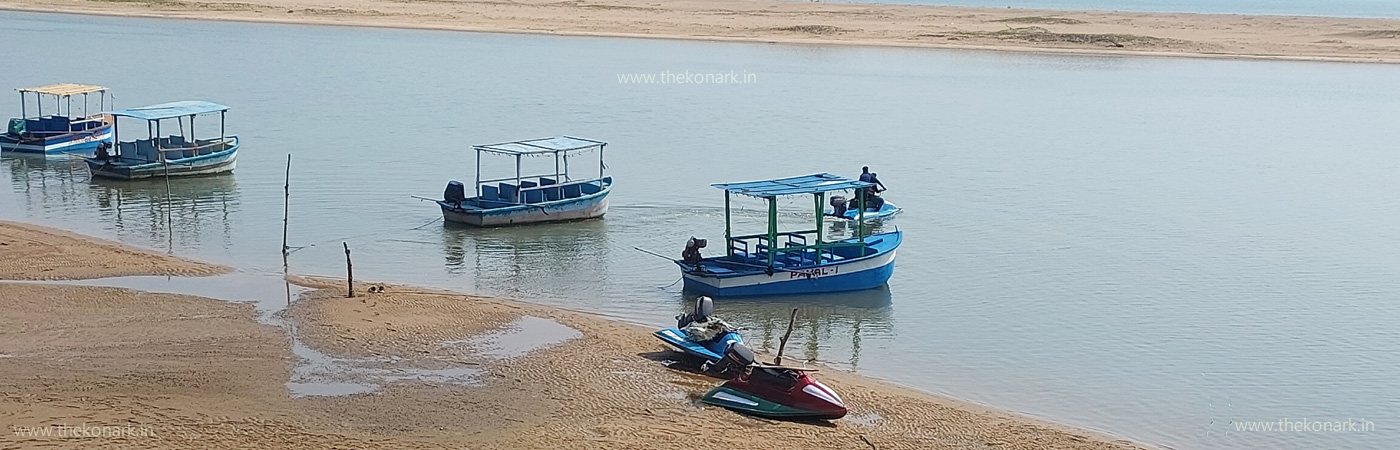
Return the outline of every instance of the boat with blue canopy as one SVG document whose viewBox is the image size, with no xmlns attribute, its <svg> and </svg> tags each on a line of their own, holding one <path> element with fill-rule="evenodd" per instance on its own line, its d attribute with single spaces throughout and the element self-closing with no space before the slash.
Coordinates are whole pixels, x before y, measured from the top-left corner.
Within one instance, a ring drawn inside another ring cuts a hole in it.
<svg viewBox="0 0 1400 450">
<path fill-rule="evenodd" d="M 89 114 L 90 96 L 96 94 L 97 112 L 107 108 L 110 95 L 107 88 L 100 86 L 65 83 L 31 88 L 16 89 L 21 95 L 21 117 L 10 119 L 6 132 L 0 136 L 0 151 L 49 155 L 77 154 L 90 156 L 101 143 L 110 143 L 113 135 L 112 119 L 106 113 Z M 34 94 L 37 113 L 33 116 L 28 115 L 27 98 L 30 93 Z M 75 115 L 73 98 L 81 95 L 82 111 Z M 52 98 L 53 107 L 49 116 L 44 114 L 45 98 Z"/>
<path fill-rule="evenodd" d="M 446 221 L 484 227 L 578 220 L 602 217 L 607 211 L 612 178 L 606 175 L 606 166 L 603 162 L 603 152 L 606 142 L 567 136 L 554 137 L 475 146 L 477 166 L 473 197 L 468 197 L 464 184 L 454 180 L 448 183 L 442 200 L 436 200 Z M 515 176 L 482 179 L 482 155 L 514 157 Z M 598 171 L 596 177 L 576 178 L 570 172 L 569 157 L 597 151 Z M 522 168 L 522 158 L 553 158 L 553 172 L 527 175 Z"/>
<path fill-rule="evenodd" d="M 211 174 L 231 171 L 235 168 L 239 137 L 225 134 L 225 117 L 229 107 L 221 104 L 204 101 L 179 101 L 107 112 L 115 118 L 128 118 L 146 121 L 148 138 L 120 141 L 121 126 L 117 123 L 112 135 L 117 144 L 113 153 L 99 148 L 94 157 L 85 159 L 93 176 L 127 180 L 166 176 L 181 176 Z M 199 138 L 196 132 L 196 119 L 199 115 L 219 115 L 219 131 L 217 137 Z M 171 118 L 178 128 L 178 133 L 162 134 L 162 124 L 169 130 Z"/>
<path fill-rule="evenodd" d="M 855 237 L 826 242 L 823 236 L 824 197 L 830 192 L 859 190 L 873 184 L 824 173 L 810 175 L 739 183 L 713 184 L 725 192 L 725 255 L 705 258 L 698 251 L 706 246 L 705 240 L 691 238 L 681 259 L 674 262 L 681 267 L 685 289 L 713 296 L 751 296 L 808 294 L 872 289 L 886 284 L 893 272 L 896 250 L 903 240 L 899 230 L 866 236 L 863 221 L 856 221 L 857 229 Z M 737 236 L 732 232 L 731 196 L 735 194 L 763 199 L 768 203 L 767 233 Z M 779 231 L 777 198 L 796 195 L 813 195 L 816 229 L 797 231 Z M 860 199 L 857 207 L 864 210 L 864 200 Z"/>
</svg>

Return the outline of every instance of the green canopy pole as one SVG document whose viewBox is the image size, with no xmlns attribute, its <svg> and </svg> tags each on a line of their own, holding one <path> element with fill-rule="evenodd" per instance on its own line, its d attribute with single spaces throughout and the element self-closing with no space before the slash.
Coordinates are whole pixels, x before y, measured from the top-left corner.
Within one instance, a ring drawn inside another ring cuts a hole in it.
<svg viewBox="0 0 1400 450">
<path fill-rule="evenodd" d="M 815 263 L 820 265 L 822 260 L 821 247 L 823 242 L 822 238 L 823 218 L 824 209 L 823 205 L 824 193 L 819 192 L 814 195 L 816 208 L 816 238 L 814 243 L 815 249 Z"/>
<path fill-rule="evenodd" d="M 725 234 L 726 242 L 725 241 L 728 256 L 733 256 L 732 236 L 730 204 L 730 192 L 726 190 L 725 193 L 725 218 L 726 230 Z"/>
<path fill-rule="evenodd" d="M 863 215 L 866 210 L 865 200 L 862 190 L 858 189 L 857 192 L 859 209 L 856 216 L 858 225 L 858 232 L 860 247 L 860 256 L 864 257 L 866 252 L 864 227 L 863 226 L 864 220 Z"/>
<path fill-rule="evenodd" d="M 770 269 L 774 266 L 775 256 L 777 249 L 777 245 L 776 241 L 777 235 L 777 219 L 776 196 L 768 196 L 769 204 L 769 221 L 768 242 L 769 246 L 768 253 L 768 266 Z"/>
</svg>

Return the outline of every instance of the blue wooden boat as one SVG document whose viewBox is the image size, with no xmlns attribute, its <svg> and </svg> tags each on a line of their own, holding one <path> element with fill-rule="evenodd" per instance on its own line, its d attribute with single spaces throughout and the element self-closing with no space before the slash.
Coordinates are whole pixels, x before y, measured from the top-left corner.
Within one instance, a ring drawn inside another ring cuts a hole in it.
<svg viewBox="0 0 1400 450">
<path fill-rule="evenodd" d="M 178 101 L 135 108 L 112 111 L 108 113 L 115 118 L 123 117 L 143 120 L 147 122 L 148 138 L 121 142 L 119 126 L 112 132 L 117 143 L 114 152 L 108 153 L 101 149 L 86 161 L 93 176 L 127 180 L 166 176 L 181 176 L 211 174 L 233 171 L 240 139 L 236 136 L 227 136 L 225 130 L 225 116 L 229 106 L 203 101 Z M 197 138 L 195 122 L 196 116 L 219 114 L 219 133 L 217 137 Z M 175 119 L 180 134 L 162 135 L 162 122 Z"/>
<path fill-rule="evenodd" d="M 605 166 L 602 158 L 605 142 L 566 136 L 473 146 L 477 156 L 476 180 L 474 184 L 474 196 L 468 198 L 464 185 L 455 180 L 448 183 L 442 200 L 436 200 L 446 221 L 486 227 L 589 219 L 603 216 L 607 211 L 612 178 L 605 175 Z M 481 179 L 481 159 L 483 154 L 514 157 L 516 170 L 513 177 Z M 598 155 L 598 177 L 576 179 L 571 175 L 568 162 L 570 156 L 595 150 Z M 553 157 L 553 172 L 529 175 L 522 171 L 523 157 Z"/>
<path fill-rule="evenodd" d="M 828 192 L 857 190 L 872 184 L 825 173 L 811 175 L 750 182 L 712 185 L 725 191 L 726 253 L 721 256 L 702 258 L 697 251 L 704 245 L 688 244 L 682 259 L 674 261 L 681 267 L 685 289 L 716 296 L 753 296 L 807 294 L 871 289 L 884 285 L 892 275 L 896 251 L 902 240 L 902 232 L 896 231 L 865 236 L 863 221 L 857 221 L 856 237 L 828 242 L 823 240 L 822 218 L 824 210 L 823 198 Z M 762 198 L 768 202 L 768 232 L 761 234 L 735 236 L 731 229 L 730 194 Z M 780 232 L 778 228 L 777 197 L 794 195 L 814 195 L 817 226 L 813 230 Z"/>
<path fill-rule="evenodd" d="M 0 151 L 22 153 L 53 155 L 73 154 L 91 155 L 100 144 L 112 141 L 112 119 L 103 113 L 88 115 L 89 95 L 96 94 L 99 112 L 108 105 L 107 87 L 75 84 L 55 84 L 41 87 L 17 89 L 21 95 L 21 117 L 10 119 L 6 132 L 0 136 Z M 35 94 L 37 110 L 36 116 L 29 116 L 26 101 L 29 93 Z M 82 110 L 80 116 L 73 113 L 73 97 L 82 95 Z M 50 115 L 44 115 L 44 98 L 52 96 L 54 107 Z"/>
</svg>

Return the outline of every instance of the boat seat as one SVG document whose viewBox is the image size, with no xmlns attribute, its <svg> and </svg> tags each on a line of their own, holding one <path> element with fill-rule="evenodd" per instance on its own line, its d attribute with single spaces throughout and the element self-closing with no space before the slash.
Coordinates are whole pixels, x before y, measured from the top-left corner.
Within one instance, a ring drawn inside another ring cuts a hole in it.
<svg viewBox="0 0 1400 450">
<path fill-rule="evenodd" d="M 587 194 L 593 194 L 601 191 L 602 190 L 600 186 L 593 182 L 588 183 L 583 183 L 579 185 L 582 193 Z"/>
<path fill-rule="evenodd" d="M 539 180 L 539 185 L 544 186 L 552 185 L 557 184 L 556 180 L 555 180 L 551 178 L 540 177 Z"/>
<path fill-rule="evenodd" d="M 524 190 L 523 193 L 523 203 L 541 203 L 544 199 L 544 195 L 543 191 L 539 190 Z"/>
<path fill-rule="evenodd" d="M 562 193 L 560 188 L 554 187 L 556 188 L 548 188 L 541 190 L 544 194 L 547 201 L 556 201 L 562 199 Z"/>
<path fill-rule="evenodd" d="M 570 184 L 562 186 L 564 198 L 577 198 L 582 196 L 582 192 L 578 184 Z"/>
<path fill-rule="evenodd" d="M 518 192 L 518 188 L 514 185 L 506 183 L 499 183 L 500 194 L 499 199 L 502 201 L 513 203 L 516 201 L 516 196 Z"/>
<path fill-rule="evenodd" d="M 495 186 L 485 185 L 480 186 L 481 191 L 480 198 L 483 199 L 497 199 L 500 197 L 499 193 L 499 189 Z"/>
<path fill-rule="evenodd" d="M 521 181 L 520 186 L 521 189 L 529 188 L 538 187 L 538 183 L 530 181 Z"/>
<path fill-rule="evenodd" d="M 714 274 L 723 275 L 734 274 L 735 272 L 727 268 L 715 266 L 704 266 L 704 269 L 709 272 Z"/>
</svg>

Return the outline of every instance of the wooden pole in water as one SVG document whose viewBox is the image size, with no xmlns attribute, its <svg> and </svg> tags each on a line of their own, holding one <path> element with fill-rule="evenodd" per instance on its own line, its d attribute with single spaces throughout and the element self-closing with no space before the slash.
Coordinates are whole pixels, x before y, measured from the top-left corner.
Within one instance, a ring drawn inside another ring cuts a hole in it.
<svg viewBox="0 0 1400 450">
<path fill-rule="evenodd" d="M 351 258 L 351 252 L 348 247 L 348 243 L 343 242 L 344 249 L 347 261 L 347 298 L 354 298 L 353 281 L 353 272 Z"/>
<path fill-rule="evenodd" d="M 284 182 L 284 224 L 282 240 L 282 252 L 284 259 L 284 268 L 286 267 L 289 249 L 287 241 L 288 231 L 289 201 L 290 192 L 289 190 L 290 170 L 291 154 L 287 154 L 287 159 L 286 170 Z"/>
<path fill-rule="evenodd" d="M 786 331 L 780 340 L 780 345 L 776 356 L 774 360 L 775 365 L 782 365 L 782 356 L 786 345 L 793 330 L 793 328 L 798 309 L 794 308 L 791 313 L 789 323 Z"/>
</svg>

